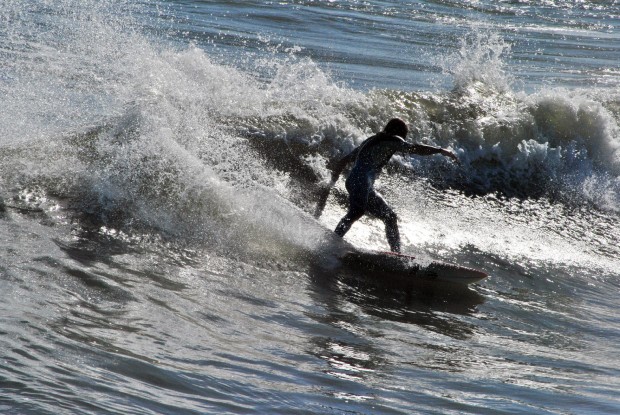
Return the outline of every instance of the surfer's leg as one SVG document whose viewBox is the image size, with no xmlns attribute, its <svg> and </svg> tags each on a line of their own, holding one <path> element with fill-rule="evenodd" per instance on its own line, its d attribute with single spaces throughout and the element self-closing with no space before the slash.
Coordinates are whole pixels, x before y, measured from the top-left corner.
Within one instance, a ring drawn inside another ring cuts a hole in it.
<svg viewBox="0 0 620 415">
<path fill-rule="evenodd" d="M 368 199 L 368 188 L 366 188 L 357 181 L 348 179 L 346 185 L 349 195 L 349 208 L 346 215 L 341 220 L 338 224 L 335 230 L 336 234 L 342 237 L 348 232 L 354 222 L 361 218 L 365 212 Z"/>
<path fill-rule="evenodd" d="M 398 219 L 396 213 L 391 209 L 380 195 L 373 190 L 369 193 L 367 209 L 370 213 L 383 221 L 385 225 L 386 235 L 391 251 L 399 253 L 401 250 L 401 244 L 398 226 Z"/>
<path fill-rule="evenodd" d="M 359 219 L 365 212 L 362 210 L 355 210 L 350 208 L 346 215 L 344 216 L 338 224 L 335 230 L 336 234 L 342 237 L 346 234 L 351 227 L 353 223 Z"/>
</svg>

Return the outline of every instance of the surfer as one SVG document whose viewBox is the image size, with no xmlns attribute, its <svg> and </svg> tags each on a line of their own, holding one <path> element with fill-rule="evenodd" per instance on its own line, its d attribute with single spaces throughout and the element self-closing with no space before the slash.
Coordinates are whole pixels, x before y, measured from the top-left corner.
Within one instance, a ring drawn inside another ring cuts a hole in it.
<svg viewBox="0 0 620 415">
<path fill-rule="evenodd" d="M 391 251 L 400 253 L 401 245 L 396 213 L 387 204 L 378 192 L 374 191 L 374 182 L 378 174 L 396 152 L 427 156 L 426 155 L 440 154 L 459 162 L 454 153 L 446 149 L 419 144 L 412 144 L 405 141 L 408 132 L 408 128 L 405 122 L 397 117 L 388 122 L 383 131 L 367 139 L 350 153 L 337 162 L 333 170 L 331 184 L 321 196 L 315 216 L 319 217 L 326 202 L 331 187 L 335 184 L 343 170 L 349 163 L 354 162 L 353 167 L 345 183 L 349 196 L 349 207 L 347 213 L 340 221 L 335 229 L 336 234 L 343 237 L 355 222 L 367 212 L 382 220 L 385 224 L 386 234 Z"/>
</svg>

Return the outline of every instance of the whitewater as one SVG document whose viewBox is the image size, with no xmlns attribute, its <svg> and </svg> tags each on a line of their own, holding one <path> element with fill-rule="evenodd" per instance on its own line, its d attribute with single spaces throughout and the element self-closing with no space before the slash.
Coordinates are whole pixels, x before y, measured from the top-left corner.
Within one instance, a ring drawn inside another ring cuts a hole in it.
<svg viewBox="0 0 620 415">
<path fill-rule="evenodd" d="M 617 2 L 291 1 L 286 2 L 73 0 L 27 2 L 6 0 L 0 9 L 0 413 L 15 414 L 517 414 L 614 414 L 620 411 L 619 315 L 620 259 L 620 7 Z M 336 184 L 318 221 L 312 215 L 335 162 L 396 115 L 410 125 L 410 141 L 448 148 L 459 156 L 460 166 L 440 157 L 395 156 L 377 181 L 377 188 L 399 216 L 404 251 L 425 260 L 447 261 L 483 270 L 491 277 L 467 288 L 432 286 L 406 291 L 390 288 L 340 263 L 338 256 L 351 247 L 387 250 L 382 223 L 369 216 L 357 222 L 342 242 L 331 232 L 348 207 L 344 179 Z"/>
</svg>

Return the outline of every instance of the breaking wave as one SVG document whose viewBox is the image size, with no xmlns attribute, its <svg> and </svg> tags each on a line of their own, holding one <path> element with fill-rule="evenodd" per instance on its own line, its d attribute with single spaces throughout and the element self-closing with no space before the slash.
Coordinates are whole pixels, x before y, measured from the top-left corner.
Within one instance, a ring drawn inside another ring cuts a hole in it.
<svg viewBox="0 0 620 415">
<path fill-rule="evenodd" d="M 514 90 L 501 58 L 511 49 L 494 34 L 472 35 L 457 54 L 443 58 L 443 68 L 455 78 L 451 91 L 355 90 L 337 82 L 310 58 L 297 56 L 293 49 L 286 58 L 256 59 L 257 75 L 212 58 L 195 44 L 178 47 L 156 41 L 136 29 L 134 20 L 107 20 L 102 4 L 82 13 L 74 13 L 69 0 L 37 13 L 37 20 L 49 12 L 57 17 L 52 21 L 34 21 L 31 14 L 9 28 L 11 45 L 2 47 L 11 64 L 1 82 L 1 89 L 14 91 L 0 113 L 3 157 L 2 184 L 4 200 L 27 203 L 43 203 L 40 198 L 23 198 L 24 189 L 38 189 L 68 203 L 99 223 L 115 226 L 152 226 L 165 232 L 216 241 L 226 250 L 233 241 L 253 241 L 266 232 L 299 246 L 318 244 L 324 231 L 314 224 L 313 236 L 307 237 L 308 215 L 313 209 L 317 191 L 328 176 L 328 165 L 378 129 L 392 116 L 401 116 L 412 126 L 412 140 L 454 149 L 463 165 L 456 166 L 439 157 L 398 157 L 387 172 L 425 178 L 435 185 L 473 194 L 500 193 L 509 196 L 550 198 L 564 203 L 591 204 L 603 210 L 620 211 L 620 100 L 610 92 L 549 89 L 529 94 Z M 59 50 L 56 38 L 31 38 L 27 29 L 45 23 L 67 33 Z M 290 233 L 291 221 L 298 222 L 299 231 Z M 73 22 L 63 28 L 62 13 Z"/>
</svg>

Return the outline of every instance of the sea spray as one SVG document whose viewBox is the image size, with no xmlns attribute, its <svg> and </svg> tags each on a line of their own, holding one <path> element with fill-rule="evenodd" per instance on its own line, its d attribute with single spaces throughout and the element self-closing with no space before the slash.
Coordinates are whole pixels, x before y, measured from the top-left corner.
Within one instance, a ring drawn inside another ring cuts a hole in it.
<svg viewBox="0 0 620 415">
<path fill-rule="evenodd" d="M 459 52 L 446 58 L 446 66 L 454 76 L 454 87 L 448 92 L 410 92 L 395 90 L 356 91 L 336 81 L 312 59 L 296 55 L 298 48 L 268 60 L 255 60 L 259 70 L 249 72 L 213 59 L 196 44 L 172 45 L 156 42 L 135 30 L 131 19 L 108 19 L 99 7 L 92 9 L 94 26 L 79 12 L 77 32 L 66 38 L 60 52 L 53 49 L 58 39 L 49 42 L 47 58 L 32 69 L 16 60 L 14 106 L 3 111 L 4 131 L 10 139 L 3 175 L 15 191 L 36 185 L 86 212 L 101 226 L 158 232 L 174 237 L 207 242 L 222 250 L 278 252 L 288 246 L 312 250 L 323 237 L 323 228 L 306 220 L 332 163 L 382 127 L 391 116 L 402 116 L 412 128 L 410 140 L 451 148 L 460 156 L 462 168 L 437 157 L 397 157 L 386 173 L 429 179 L 436 187 L 483 195 L 491 193 L 523 197 L 548 197 L 571 204 L 592 202 L 604 209 L 617 209 L 617 115 L 591 95 L 587 100 L 556 89 L 530 95 L 513 91 L 504 60 L 511 47 L 497 34 L 471 35 L 461 44 Z M 338 186 L 331 204 L 347 201 Z M 33 139 L 38 149 L 30 154 L 23 150 L 31 148 Z M 604 193 L 596 194 L 597 184 L 604 184 Z M 59 69 L 47 74 L 50 61 Z M 41 73 L 41 81 L 30 84 Z"/>
<path fill-rule="evenodd" d="M 506 70 L 506 57 L 511 55 L 511 47 L 509 43 L 496 33 L 491 31 L 473 30 L 460 40 L 458 52 L 444 56 L 440 56 L 435 59 L 444 72 L 452 77 L 454 91 L 462 91 L 474 87 L 483 87 L 489 92 L 493 91 L 506 93 L 510 91 L 514 79 Z"/>
<path fill-rule="evenodd" d="M 401 162 L 412 168 L 411 174 L 430 178 L 437 185 L 454 187 L 463 191 L 481 194 L 497 192 L 510 196 L 531 197 L 548 197 L 569 203 L 578 203 L 605 199 L 604 208 L 617 210 L 612 182 L 618 174 L 620 135 L 618 125 L 618 114 L 614 112 L 616 100 L 603 91 L 569 91 L 559 88 L 548 88 L 539 92 L 529 93 L 513 91 L 513 79 L 505 70 L 505 60 L 510 54 L 510 45 L 493 33 L 475 31 L 461 42 L 460 51 L 438 60 L 446 72 L 453 74 L 453 89 L 448 93 L 427 93 L 385 92 L 393 112 L 403 114 L 413 127 L 412 139 L 451 148 L 460 156 L 463 169 L 446 168 L 446 164 L 431 158 L 402 158 Z M 606 196 L 598 198 L 591 193 L 591 183 L 600 180 Z"/>
</svg>

